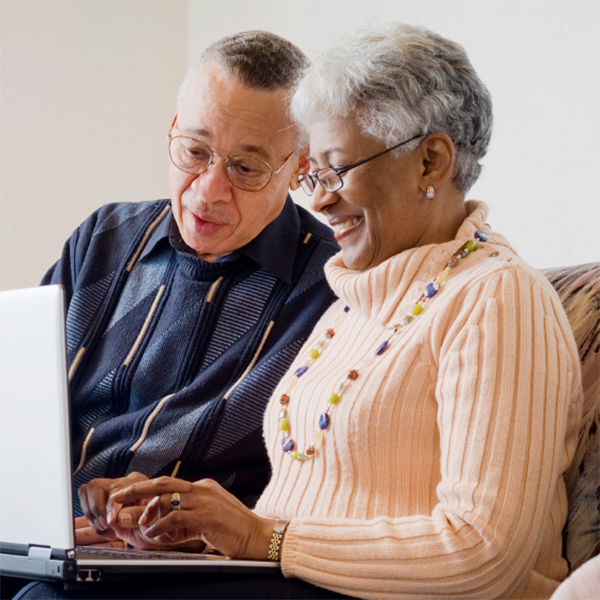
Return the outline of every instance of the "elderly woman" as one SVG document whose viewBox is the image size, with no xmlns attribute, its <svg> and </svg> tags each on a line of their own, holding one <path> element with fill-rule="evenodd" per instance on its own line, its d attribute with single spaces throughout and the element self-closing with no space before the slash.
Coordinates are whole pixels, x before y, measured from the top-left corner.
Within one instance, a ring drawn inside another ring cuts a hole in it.
<svg viewBox="0 0 600 600">
<path fill-rule="evenodd" d="M 327 279 L 340 300 L 325 314 L 271 400 L 264 419 L 265 440 L 272 462 L 272 479 L 252 512 L 211 481 L 188 482 L 169 478 L 116 486 L 111 499 L 111 523 L 120 528 L 126 511 L 143 510 L 138 529 L 122 529 L 122 536 L 144 546 L 201 539 L 231 557 L 280 559 L 283 574 L 341 594 L 364 598 L 549 598 L 568 571 L 560 549 L 567 502 L 562 476 L 574 452 L 580 408 L 579 361 L 570 328 L 557 296 L 545 278 L 522 261 L 499 233 L 489 232 L 486 204 L 464 199 L 479 175 L 491 134 L 491 98 L 460 46 L 427 30 L 396 24 L 382 30 L 363 32 L 330 49 L 314 62 L 300 83 L 293 102 L 294 117 L 310 134 L 310 171 L 300 177 L 314 209 L 327 217 L 342 251 L 326 265 Z"/>
</svg>

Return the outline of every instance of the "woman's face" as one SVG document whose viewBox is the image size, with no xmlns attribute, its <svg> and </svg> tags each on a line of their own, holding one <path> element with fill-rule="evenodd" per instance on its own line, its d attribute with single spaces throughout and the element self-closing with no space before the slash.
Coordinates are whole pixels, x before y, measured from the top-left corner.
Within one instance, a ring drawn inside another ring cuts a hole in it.
<svg viewBox="0 0 600 600">
<path fill-rule="evenodd" d="M 343 252 L 343 261 L 347 268 L 358 270 L 366 270 L 407 249 L 430 243 L 430 230 L 434 220 L 431 214 L 432 205 L 425 200 L 421 181 L 425 168 L 422 152 L 417 149 L 398 159 L 392 151 L 351 170 L 342 176 L 344 183 L 342 189 L 332 193 L 326 192 L 318 183 L 311 199 L 312 209 L 325 215 Z M 314 119 L 310 127 L 310 155 L 311 171 L 323 167 L 341 167 L 360 161 L 386 149 L 382 144 L 363 134 L 353 115 L 346 117 L 334 117 L 324 114 Z"/>
</svg>

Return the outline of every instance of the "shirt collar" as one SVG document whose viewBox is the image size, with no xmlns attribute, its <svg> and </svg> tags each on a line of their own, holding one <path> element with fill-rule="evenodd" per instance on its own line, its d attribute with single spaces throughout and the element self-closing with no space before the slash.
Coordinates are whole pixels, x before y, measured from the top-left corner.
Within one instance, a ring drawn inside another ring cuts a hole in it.
<svg viewBox="0 0 600 600">
<path fill-rule="evenodd" d="M 301 226 L 300 219 L 295 206 L 289 194 L 279 216 L 265 227 L 256 237 L 243 247 L 228 257 L 232 258 L 240 253 L 245 255 L 280 279 L 289 284 L 292 280 L 294 263 Z M 140 257 L 142 259 L 150 254 L 162 240 L 168 240 L 172 226 L 177 231 L 177 226 L 170 211 L 152 233 Z M 181 249 L 179 244 L 173 247 Z"/>
</svg>

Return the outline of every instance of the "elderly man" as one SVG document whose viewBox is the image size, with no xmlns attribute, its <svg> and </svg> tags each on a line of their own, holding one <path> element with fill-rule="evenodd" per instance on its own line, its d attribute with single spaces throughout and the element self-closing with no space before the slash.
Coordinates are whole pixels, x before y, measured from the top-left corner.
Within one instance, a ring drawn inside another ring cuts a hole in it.
<svg viewBox="0 0 600 600">
<path fill-rule="evenodd" d="M 171 200 L 106 205 L 86 220 L 70 238 L 59 261 L 44 278 L 43 284 L 63 284 L 68 298 L 67 332 L 73 412 L 74 489 L 84 485 L 80 513 L 103 509 L 111 479 L 138 472 L 150 477 L 166 474 L 193 480 L 212 477 L 250 506 L 268 481 L 269 469 L 261 433 L 263 411 L 269 396 L 318 319 L 334 298 L 322 274 L 323 263 L 338 249 L 328 229 L 286 197 L 308 162 L 288 113 L 290 90 L 306 60 L 299 48 L 267 32 L 247 32 L 220 40 L 207 49 L 182 85 L 169 138 Z M 101 516 L 95 531 L 102 531 L 106 518 Z"/>
</svg>

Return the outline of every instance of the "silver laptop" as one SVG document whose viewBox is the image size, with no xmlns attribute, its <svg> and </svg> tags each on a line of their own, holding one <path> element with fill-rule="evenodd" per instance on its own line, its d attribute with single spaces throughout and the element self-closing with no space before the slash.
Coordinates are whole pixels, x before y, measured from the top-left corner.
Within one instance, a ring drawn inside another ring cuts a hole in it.
<svg viewBox="0 0 600 600">
<path fill-rule="evenodd" d="M 202 573 L 279 574 L 278 564 L 273 562 L 233 560 L 218 555 L 177 552 L 152 552 L 74 546 L 74 534 L 71 445 L 66 354 L 64 291 L 60 285 L 35 288 L 0 292 L 0 571 L 2 575 L 69 582 L 143 579 L 176 577 L 180 579 L 187 574 L 198 578 Z"/>
</svg>

